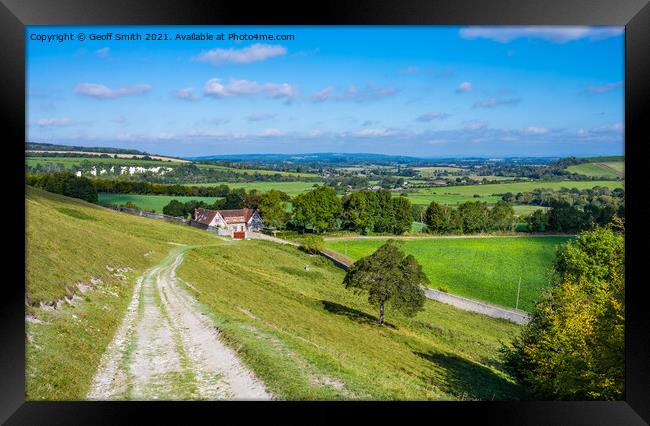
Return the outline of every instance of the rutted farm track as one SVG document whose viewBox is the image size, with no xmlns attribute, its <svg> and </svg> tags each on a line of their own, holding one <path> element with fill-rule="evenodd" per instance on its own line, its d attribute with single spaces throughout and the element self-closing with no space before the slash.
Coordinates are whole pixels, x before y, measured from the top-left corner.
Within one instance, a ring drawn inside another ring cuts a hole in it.
<svg viewBox="0 0 650 426">
<path fill-rule="evenodd" d="M 103 357 L 87 396 L 90 400 L 108 400 L 195 399 L 199 400 L 240 399 L 255 400 L 272 398 L 261 382 L 240 362 L 235 353 L 220 341 L 218 330 L 213 321 L 200 311 L 197 303 L 180 284 L 180 279 L 176 277 L 176 269 L 182 262 L 186 248 L 178 247 L 173 249 L 162 263 L 150 269 L 138 279 L 131 302 L 121 325 Z"/>
</svg>

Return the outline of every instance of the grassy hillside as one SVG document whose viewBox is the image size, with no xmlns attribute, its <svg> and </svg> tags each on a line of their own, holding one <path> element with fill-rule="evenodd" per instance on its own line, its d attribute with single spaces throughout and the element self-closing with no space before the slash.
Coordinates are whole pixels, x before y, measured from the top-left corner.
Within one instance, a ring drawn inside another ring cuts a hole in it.
<svg viewBox="0 0 650 426">
<path fill-rule="evenodd" d="M 219 197 L 182 196 L 150 195 L 128 194 L 99 193 L 98 202 L 103 205 L 118 205 L 130 202 L 145 210 L 154 210 L 155 212 L 162 213 L 163 208 L 172 200 L 177 200 L 181 202 L 186 202 L 192 200 L 197 200 L 206 202 L 208 204 L 213 204 Z"/>
<path fill-rule="evenodd" d="M 570 238 L 567 237 L 499 237 L 493 238 L 422 239 L 406 241 L 402 247 L 405 253 L 414 255 L 431 281 L 431 288 L 446 288 L 449 292 L 509 307 L 515 307 L 518 282 L 521 276 L 521 289 L 519 303 L 519 309 L 531 310 L 539 295 L 539 289 L 547 285 L 547 272 L 553 261 L 557 246 Z M 338 252 L 353 259 L 358 259 L 370 254 L 386 241 L 384 240 L 355 239 L 326 241 L 326 247 Z"/>
<path fill-rule="evenodd" d="M 89 162 L 98 166 L 109 167 L 116 164 L 121 165 L 127 165 L 149 167 L 163 166 L 164 167 L 176 167 L 187 160 L 167 159 L 164 157 L 156 157 L 151 160 L 133 159 L 131 155 L 118 154 L 121 158 L 101 158 L 97 156 L 79 157 L 38 157 L 32 156 L 26 157 L 26 165 L 32 167 L 40 163 L 41 165 L 50 164 L 61 164 L 67 169 L 71 169 L 80 165 L 85 162 Z M 257 169 L 247 169 L 233 168 L 208 164 L 197 164 L 197 167 L 204 169 L 212 169 L 250 175 L 258 173 L 264 175 L 272 175 L 279 174 L 284 176 L 305 177 L 313 178 L 319 176 L 315 174 L 307 173 L 284 172 L 271 170 Z M 108 154 L 113 157 L 114 154 Z"/>
<path fill-rule="evenodd" d="M 519 390 L 499 368 L 498 353 L 499 341 L 508 341 L 520 327 L 509 322 L 466 312 L 432 301 L 426 302 L 424 311 L 413 318 L 407 318 L 389 308 L 387 312 L 387 328 L 376 324 L 377 309 L 366 302 L 367 298 L 345 290 L 342 284 L 344 273 L 322 258 L 305 254 L 292 247 L 254 240 L 215 248 L 202 248 L 189 252 L 178 273 L 219 326 L 220 330 L 256 375 L 264 380 L 270 390 L 283 399 L 509 399 L 521 397 Z"/>
<path fill-rule="evenodd" d="M 586 189 L 600 186 L 612 188 L 623 187 L 623 182 L 605 181 L 556 181 L 550 182 L 530 181 L 528 182 L 458 186 L 420 189 L 417 193 L 409 194 L 408 198 L 415 204 L 429 204 L 432 200 L 442 204 L 451 205 L 468 201 L 479 201 L 491 203 L 495 203 L 502 198 L 497 194 L 525 192 L 538 188 L 548 188 L 558 190 L 562 188 L 571 188 Z M 480 197 L 473 197 L 477 195 Z"/>
<path fill-rule="evenodd" d="M 176 167 L 180 163 L 173 161 L 151 160 L 147 160 L 127 158 L 118 158 L 78 157 L 25 157 L 26 165 L 30 167 L 34 167 L 38 164 L 44 165 L 49 164 L 61 164 L 67 170 L 80 166 L 83 162 L 89 162 L 99 167 L 103 166 L 109 169 L 111 165 L 133 166 L 152 167 Z"/>
<path fill-rule="evenodd" d="M 247 241 L 225 244 L 211 234 L 194 228 L 123 214 L 76 200 L 28 188 L 26 194 L 27 218 L 27 296 L 31 305 L 76 293 L 75 303 L 52 310 L 28 306 L 26 399 L 83 399 L 102 354 L 119 325 L 132 294 L 134 281 L 142 272 L 162 260 L 175 243 L 202 246 L 189 251 L 178 273 L 217 323 L 226 341 L 279 398 L 298 399 L 366 398 L 397 399 L 508 399 L 521 397 L 519 388 L 501 371 L 498 356 L 499 341 L 508 341 L 520 328 L 514 324 L 458 310 L 427 300 L 425 311 L 410 319 L 388 309 L 387 314 L 388 328 L 374 324 L 376 312 L 364 299 L 342 288 L 343 272 L 321 258 L 306 255 L 295 248 L 262 241 Z M 82 293 L 74 289 L 77 281 L 89 285 L 94 281 L 95 288 Z M 132 269 L 121 274 L 107 270 L 106 266 Z"/>
<path fill-rule="evenodd" d="M 188 244 L 215 244 L 216 238 L 210 234 L 194 228 L 119 213 L 81 201 L 26 187 L 26 292 L 27 312 L 36 319 L 27 323 L 27 346 L 26 399 L 83 399 L 101 355 L 115 333 L 131 296 L 135 278 L 165 257 L 171 246 L 169 242 Z M 56 310 L 48 310 L 37 307 L 40 302 L 49 302 L 76 295 L 74 307 L 67 304 Z M 95 290 L 80 293 L 78 282 L 85 286 L 95 286 Z M 108 270 L 107 266 L 111 268 L 122 268 L 123 272 Z"/>
<path fill-rule="evenodd" d="M 597 162 L 574 165 L 567 167 L 567 170 L 573 173 L 581 174 L 586 176 L 612 179 L 624 177 L 624 161 L 607 161 L 605 162 Z"/>
</svg>

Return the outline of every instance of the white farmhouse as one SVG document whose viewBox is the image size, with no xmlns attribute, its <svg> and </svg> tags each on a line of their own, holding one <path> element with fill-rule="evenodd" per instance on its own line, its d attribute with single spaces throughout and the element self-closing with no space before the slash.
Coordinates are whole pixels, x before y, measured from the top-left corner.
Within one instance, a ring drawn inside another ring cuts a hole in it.
<svg viewBox="0 0 650 426">
<path fill-rule="evenodd" d="M 195 210 L 194 221 L 201 224 L 217 228 L 224 231 L 235 239 L 241 239 L 246 238 L 249 231 L 255 231 L 260 230 L 263 226 L 263 221 L 258 211 L 253 209 L 219 210 L 211 210 L 199 208 Z"/>
</svg>

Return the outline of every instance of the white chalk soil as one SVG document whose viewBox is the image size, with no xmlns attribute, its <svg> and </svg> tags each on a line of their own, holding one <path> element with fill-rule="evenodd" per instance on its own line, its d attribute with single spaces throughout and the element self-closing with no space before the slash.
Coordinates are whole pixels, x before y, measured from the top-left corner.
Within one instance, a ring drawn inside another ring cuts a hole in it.
<svg viewBox="0 0 650 426">
<path fill-rule="evenodd" d="M 238 358 L 235 352 L 220 340 L 218 328 L 210 318 L 200 311 L 198 304 L 176 277 L 176 270 L 183 260 L 185 247 L 178 247 L 173 249 L 165 260 L 142 275 L 136 283 L 133 296 L 124 319 L 101 361 L 87 396 L 89 400 L 265 400 L 273 398 L 264 385 Z"/>
</svg>

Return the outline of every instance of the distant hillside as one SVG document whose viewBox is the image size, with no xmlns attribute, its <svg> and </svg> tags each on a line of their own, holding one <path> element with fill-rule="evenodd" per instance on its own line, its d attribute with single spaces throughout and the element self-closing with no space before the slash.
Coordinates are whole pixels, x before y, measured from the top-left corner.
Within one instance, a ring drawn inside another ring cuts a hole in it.
<svg viewBox="0 0 650 426">
<path fill-rule="evenodd" d="M 567 166 L 567 170 L 574 173 L 597 178 L 614 179 L 624 178 L 624 172 L 625 160 L 624 156 L 602 156 L 600 157 L 590 157 L 582 159 L 580 164 Z"/>
<path fill-rule="evenodd" d="M 377 154 L 363 153 L 310 153 L 306 154 L 245 154 L 205 156 L 188 158 L 189 159 L 200 161 L 211 161 L 220 160 L 234 162 L 279 163 L 277 162 L 296 163 L 353 164 L 371 163 L 376 164 L 412 163 L 422 160 L 414 157 Z"/>
<path fill-rule="evenodd" d="M 438 164 L 500 162 L 507 162 L 533 164 L 545 164 L 558 159 L 557 157 L 517 157 L 499 158 L 477 157 L 420 157 L 365 153 L 307 153 L 305 154 L 243 154 L 190 157 L 186 159 L 197 161 L 216 161 L 243 162 L 269 164 L 273 163 L 304 164 L 345 165 L 354 165 L 373 164 L 377 165 L 400 164 L 419 166 Z"/>
<path fill-rule="evenodd" d="M 147 152 L 131 149 L 127 149 L 107 147 L 92 147 L 72 146 L 55 144 L 26 142 L 26 150 L 41 151 L 65 151 L 76 152 L 74 151 L 119 154 L 125 154 L 148 155 Z"/>
<path fill-rule="evenodd" d="M 626 157 L 622 156 L 598 156 L 596 157 L 589 157 L 583 158 L 584 161 L 588 163 L 607 162 L 624 162 Z"/>
</svg>

